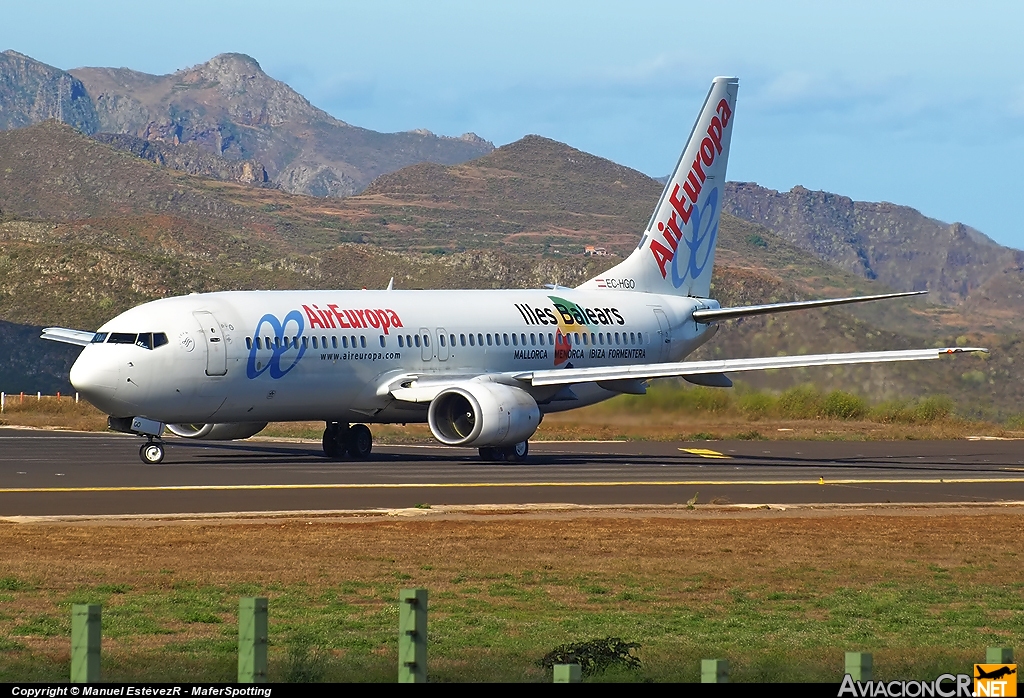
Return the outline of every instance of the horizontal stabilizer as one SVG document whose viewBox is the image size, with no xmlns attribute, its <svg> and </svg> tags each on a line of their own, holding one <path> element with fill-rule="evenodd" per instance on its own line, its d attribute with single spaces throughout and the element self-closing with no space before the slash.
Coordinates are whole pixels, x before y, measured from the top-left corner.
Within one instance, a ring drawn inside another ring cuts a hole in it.
<svg viewBox="0 0 1024 698">
<path fill-rule="evenodd" d="M 548 369 L 516 374 L 514 378 L 535 386 L 556 385 L 629 379 L 649 379 L 665 377 L 682 377 L 706 374 L 817 366 L 909 361 L 937 359 L 944 355 L 974 352 L 987 352 L 987 348 L 948 348 L 824 354 L 668 363 L 626 366 L 560 369 Z"/>
<path fill-rule="evenodd" d="M 865 302 L 926 294 L 927 290 L 864 296 L 791 302 L 726 308 L 700 309 L 693 312 L 694 321 L 705 323 L 750 316 L 805 309 Z"/>
<path fill-rule="evenodd" d="M 43 339 L 80 346 L 85 346 L 92 342 L 96 333 L 85 331 L 55 327 L 43 328 L 41 338 Z"/>
</svg>

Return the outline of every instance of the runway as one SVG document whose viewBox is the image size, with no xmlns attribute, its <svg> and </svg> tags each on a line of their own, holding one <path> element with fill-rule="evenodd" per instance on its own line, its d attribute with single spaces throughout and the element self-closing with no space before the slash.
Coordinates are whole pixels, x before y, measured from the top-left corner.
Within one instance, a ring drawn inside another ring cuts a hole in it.
<svg viewBox="0 0 1024 698">
<path fill-rule="evenodd" d="M 88 434 L 1 428 L 0 433 L 0 516 L 35 516 L 320 510 L 325 511 L 412 507 L 417 505 L 565 503 L 582 504 L 683 504 L 695 497 L 698 503 L 781 504 L 913 502 L 1004 502 L 1024 500 L 1024 441 L 865 442 L 571 442 L 531 443 L 530 459 L 524 464 L 483 463 L 474 450 L 433 446 L 376 446 L 369 462 L 327 461 L 318 444 L 270 442 L 209 442 L 168 439 L 167 459 L 158 466 L 146 466 L 138 459 L 139 438 L 115 434 Z"/>
</svg>

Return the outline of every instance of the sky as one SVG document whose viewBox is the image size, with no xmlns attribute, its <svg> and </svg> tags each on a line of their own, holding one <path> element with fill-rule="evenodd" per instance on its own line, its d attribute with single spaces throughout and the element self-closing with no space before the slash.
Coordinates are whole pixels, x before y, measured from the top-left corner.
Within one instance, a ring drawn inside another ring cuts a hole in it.
<svg viewBox="0 0 1024 698">
<path fill-rule="evenodd" d="M 499 146 L 536 133 L 658 177 L 672 170 L 714 75 L 738 75 L 740 84 L 728 177 L 786 191 L 797 184 L 869 201 L 886 201 L 911 206 L 938 220 L 963 222 L 1012 247 L 1024 248 L 1024 228 L 1019 215 L 1024 153 L 1024 2 L 1003 2 L 775 0 L 583 2 L 345 1 L 292 0 L 288 2 L 187 0 L 166 4 L 95 0 L 87 4 L 36 0 L 4 8 L 0 44 L 57 67 L 108 66 L 165 74 L 203 62 L 224 51 L 254 56 L 268 74 L 290 85 L 319 107 L 348 123 L 384 132 L 425 128 L 443 136 L 474 132 Z"/>
</svg>

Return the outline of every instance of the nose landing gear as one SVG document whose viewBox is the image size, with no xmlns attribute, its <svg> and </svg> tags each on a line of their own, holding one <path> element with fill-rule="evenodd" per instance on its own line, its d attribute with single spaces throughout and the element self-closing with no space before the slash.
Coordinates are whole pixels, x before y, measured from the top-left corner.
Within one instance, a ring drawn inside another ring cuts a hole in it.
<svg viewBox="0 0 1024 698">
<path fill-rule="evenodd" d="M 140 448 L 140 458 L 145 464 L 152 465 L 159 464 L 164 459 L 165 453 L 165 448 L 162 442 L 151 439 Z"/>
<path fill-rule="evenodd" d="M 350 426 L 346 423 L 336 422 L 327 422 L 322 441 L 324 453 L 327 457 L 336 460 L 341 460 L 347 455 L 355 460 L 364 460 L 368 458 L 372 449 L 372 434 L 367 426 L 363 424 L 357 424 Z"/>
</svg>

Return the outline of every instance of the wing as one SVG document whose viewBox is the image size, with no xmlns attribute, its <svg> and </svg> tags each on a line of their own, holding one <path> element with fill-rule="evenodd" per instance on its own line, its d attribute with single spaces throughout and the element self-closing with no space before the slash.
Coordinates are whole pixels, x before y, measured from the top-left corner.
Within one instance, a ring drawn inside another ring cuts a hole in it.
<svg viewBox="0 0 1024 698">
<path fill-rule="evenodd" d="M 707 361 L 647 364 L 613 367 L 571 368 L 509 373 L 490 373 L 459 375 L 437 375 L 413 373 L 399 373 L 388 376 L 380 383 L 376 392 L 379 397 L 389 395 L 396 400 L 413 403 L 429 403 L 439 394 L 454 385 L 473 380 L 489 380 L 505 383 L 525 383 L 531 387 L 566 386 L 578 383 L 598 382 L 611 391 L 643 394 L 643 381 L 655 378 L 668 377 L 698 378 L 690 381 L 698 384 L 725 387 L 731 384 L 723 373 L 785 368 L 926 360 L 936 359 L 947 355 L 974 352 L 988 352 L 983 348 L 965 347 L 910 350 L 807 355 Z"/>
<path fill-rule="evenodd" d="M 42 330 L 41 338 L 48 340 L 80 346 L 85 346 L 92 342 L 96 333 L 85 331 L 55 327 L 49 327 Z"/>
<path fill-rule="evenodd" d="M 912 361 L 937 359 L 945 355 L 972 352 L 988 352 L 983 348 L 966 347 L 962 348 L 948 348 L 825 354 L 685 362 L 608 367 L 553 369 L 524 372 L 513 375 L 516 380 L 535 386 L 568 385 L 573 383 L 642 380 L 665 377 L 682 377 L 758 370 L 867 363 Z"/>
</svg>

